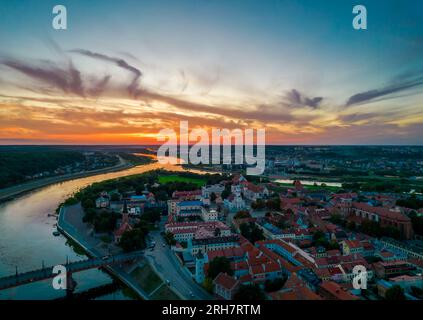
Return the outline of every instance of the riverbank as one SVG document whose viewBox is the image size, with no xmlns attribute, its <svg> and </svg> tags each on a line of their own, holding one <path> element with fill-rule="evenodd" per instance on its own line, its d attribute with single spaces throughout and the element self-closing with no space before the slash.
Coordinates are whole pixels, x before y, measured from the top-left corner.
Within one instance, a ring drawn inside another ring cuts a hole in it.
<svg viewBox="0 0 423 320">
<path fill-rule="evenodd" d="M 68 258 L 73 261 L 83 258 L 83 250 L 78 253 L 69 245 L 68 238 L 62 236 L 54 237 L 51 232 L 56 228 L 57 216 L 52 215 L 61 203 L 83 188 L 98 182 L 129 176 L 138 175 L 150 171 L 161 169 L 168 171 L 186 172 L 182 167 L 169 164 L 165 165 L 156 161 L 145 165 L 135 166 L 128 169 L 94 175 L 88 177 L 80 178 L 49 185 L 24 194 L 9 201 L 0 203 L 0 244 L 2 255 L 0 261 L 0 276 L 14 273 L 17 265 L 19 268 L 19 272 L 37 269 L 43 261 L 49 265 L 61 264 Z M 30 285 L 30 290 L 25 286 L 0 292 L 0 299 L 55 299 L 61 296 L 60 292 L 52 288 L 50 282 L 36 282 Z M 78 283 L 78 290 L 84 290 L 110 283 L 111 279 L 108 272 L 93 269 L 75 274 L 75 279 Z M 176 280 L 172 280 L 171 290 L 181 287 L 180 278 L 175 275 Z M 163 286 L 150 299 L 157 299 L 168 286 Z M 183 299 L 189 299 L 189 291 L 193 290 L 187 288 L 183 290 Z M 117 295 L 118 299 L 126 299 L 127 294 L 120 291 Z M 195 173 L 204 173 L 198 171 L 190 170 Z M 168 279 L 166 274 L 162 279 Z"/>
<path fill-rule="evenodd" d="M 89 257 L 100 258 L 110 253 L 109 251 L 99 246 L 98 242 L 87 234 L 87 230 L 81 230 L 82 226 L 82 217 L 75 214 L 82 211 L 79 204 L 78 205 L 67 207 L 61 207 L 59 214 L 57 225 L 57 229 L 67 238 L 73 241 L 85 251 Z M 136 282 L 122 267 L 107 265 L 105 269 L 135 292 L 142 300 L 149 300 L 149 296 Z M 74 224 L 73 222 L 81 220 L 81 224 L 79 226 Z M 67 211 L 70 207 L 71 211 Z"/>
<path fill-rule="evenodd" d="M 46 178 L 6 188 L 0 190 L 0 203 L 3 202 L 14 199 L 16 197 L 28 192 L 57 183 L 63 182 L 75 179 L 83 178 L 105 173 L 109 173 L 123 170 L 132 168 L 134 165 L 125 160 L 120 157 L 120 163 L 116 166 L 78 173 Z"/>
</svg>

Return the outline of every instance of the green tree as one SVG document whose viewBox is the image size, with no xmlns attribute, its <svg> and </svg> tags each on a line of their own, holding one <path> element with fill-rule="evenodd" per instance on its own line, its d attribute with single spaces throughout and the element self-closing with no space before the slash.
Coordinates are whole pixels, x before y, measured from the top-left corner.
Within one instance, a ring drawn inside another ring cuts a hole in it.
<svg viewBox="0 0 423 320">
<path fill-rule="evenodd" d="M 382 259 L 380 257 L 376 256 L 366 256 L 365 259 L 369 264 L 376 263 L 382 261 Z"/>
<path fill-rule="evenodd" d="M 95 207 L 95 203 L 94 200 L 93 200 L 89 198 L 82 200 L 82 206 L 84 209 L 93 208 Z"/>
<path fill-rule="evenodd" d="M 215 201 L 217 197 L 215 193 L 213 191 L 210 195 L 210 201 L 213 202 Z"/>
<path fill-rule="evenodd" d="M 254 244 L 256 241 L 260 241 L 265 239 L 263 232 L 255 223 L 250 222 L 248 223 L 242 223 L 240 226 L 240 230 L 242 235 L 252 243 Z"/>
<path fill-rule="evenodd" d="M 269 210 L 279 210 L 280 208 L 280 198 L 278 197 L 273 198 L 268 200 L 267 199 L 266 206 Z"/>
<path fill-rule="evenodd" d="M 220 237 L 221 235 L 221 229 L 219 228 L 215 228 L 214 232 L 214 236 L 216 237 Z"/>
<path fill-rule="evenodd" d="M 313 236 L 313 240 L 316 241 L 317 241 L 323 238 L 324 239 L 326 239 L 325 235 L 322 231 L 318 230 L 319 231 L 314 232 Z"/>
<path fill-rule="evenodd" d="M 77 204 L 79 202 L 75 197 L 71 197 L 67 199 L 66 199 L 63 204 L 66 206 L 69 206 Z"/>
<path fill-rule="evenodd" d="M 211 277 L 206 277 L 203 283 L 203 287 L 205 288 L 207 292 L 212 293 L 213 293 L 213 279 L 209 278 Z"/>
<path fill-rule="evenodd" d="M 22 146 L 20 147 L 3 147 L 0 151 L 0 188 L 4 188 L 16 184 L 21 183 L 33 178 L 35 179 L 56 175 L 55 170 L 65 166 L 85 163 L 86 157 L 81 153 L 83 152 L 61 150 L 55 147 L 27 146 Z M 43 173 L 43 176 L 33 177 L 34 175 Z"/>
<path fill-rule="evenodd" d="M 83 222 L 86 223 L 88 222 L 91 223 L 95 220 L 97 214 L 95 209 L 91 208 L 89 208 L 83 211 L 85 212 L 83 219 Z"/>
<path fill-rule="evenodd" d="M 275 280 L 267 280 L 265 281 L 265 285 L 264 287 L 266 292 L 274 292 L 279 290 L 283 287 L 287 280 L 287 277 L 284 276 L 284 277 L 273 279 Z"/>
<path fill-rule="evenodd" d="M 221 194 L 222 199 L 224 199 L 228 198 L 231 193 L 231 187 L 228 183 L 225 187 L 224 191 Z"/>
<path fill-rule="evenodd" d="M 144 221 L 150 223 L 156 223 L 154 222 L 160 221 L 161 215 L 161 210 L 158 208 L 146 208 L 140 219 L 142 221 Z"/>
<path fill-rule="evenodd" d="M 413 229 L 417 235 L 423 236 L 423 217 L 419 217 L 414 211 L 410 216 L 413 228 Z"/>
<path fill-rule="evenodd" d="M 256 201 L 251 203 L 251 208 L 254 209 L 261 210 L 259 209 L 264 209 L 266 206 L 266 202 L 261 199 L 259 199 Z"/>
<path fill-rule="evenodd" d="M 342 220 L 343 220 L 341 215 L 337 214 L 332 214 L 330 218 L 330 221 L 335 224 L 341 224 Z"/>
<path fill-rule="evenodd" d="M 93 223 L 95 231 L 96 232 L 100 233 L 113 231 L 115 229 L 117 220 L 117 216 L 114 214 L 110 212 L 101 212 L 100 214 L 95 216 L 94 219 Z"/>
<path fill-rule="evenodd" d="M 115 193 L 112 194 L 110 199 L 112 200 L 110 201 L 118 201 L 120 200 L 120 196 L 119 194 L 115 192 Z"/>
<path fill-rule="evenodd" d="M 120 240 L 119 245 L 125 252 L 129 252 L 139 250 L 145 248 L 145 241 L 146 233 L 144 230 L 138 229 L 132 229 L 134 230 L 127 231 L 123 234 Z"/>
<path fill-rule="evenodd" d="M 408 208 L 417 210 L 421 208 L 423 208 L 423 200 L 418 199 L 414 196 L 412 196 L 407 199 L 401 199 L 397 200 L 396 205 Z"/>
<path fill-rule="evenodd" d="M 356 223 L 353 221 L 351 221 L 347 223 L 347 228 L 353 231 L 356 229 Z"/>
<path fill-rule="evenodd" d="M 398 285 L 394 285 L 386 291 L 385 298 L 387 300 L 403 300 L 407 299 L 405 297 L 404 290 Z"/>
<path fill-rule="evenodd" d="M 243 211 L 239 211 L 234 215 L 234 219 L 251 218 L 251 216 L 249 212 L 245 210 L 241 210 Z"/>
<path fill-rule="evenodd" d="M 234 295 L 234 300 L 245 300 L 249 301 L 260 300 L 265 300 L 265 295 L 263 291 L 258 285 L 254 284 L 255 285 L 241 285 L 237 291 Z"/>
<path fill-rule="evenodd" d="M 411 286 L 411 291 L 412 295 L 420 299 L 423 299 L 423 290 L 420 288 L 415 286 Z"/>
<path fill-rule="evenodd" d="M 222 256 L 221 257 L 217 257 L 212 260 L 209 265 L 208 273 L 208 277 L 212 279 L 215 279 L 219 273 L 224 272 L 222 273 L 226 273 L 229 275 L 233 275 L 233 270 L 231 269 L 230 262 L 226 257 Z"/>
<path fill-rule="evenodd" d="M 170 245 L 175 245 L 176 243 L 176 241 L 174 237 L 174 234 L 170 232 L 166 232 L 164 236 L 166 243 Z"/>
</svg>

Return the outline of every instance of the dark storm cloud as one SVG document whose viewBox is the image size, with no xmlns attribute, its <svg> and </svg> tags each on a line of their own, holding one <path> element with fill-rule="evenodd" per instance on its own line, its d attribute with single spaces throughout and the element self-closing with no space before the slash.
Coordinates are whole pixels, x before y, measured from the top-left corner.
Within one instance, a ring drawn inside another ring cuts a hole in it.
<svg viewBox="0 0 423 320">
<path fill-rule="evenodd" d="M 134 76 L 132 81 L 128 87 L 128 92 L 135 97 L 138 93 L 138 88 L 139 80 L 143 73 L 137 68 L 131 65 L 124 60 L 119 58 L 112 57 L 101 53 L 93 52 L 88 50 L 82 49 L 74 49 L 69 52 L 77 53 L 89 57 L 105 61 L 111 62 L 118 66 L 131 72 Z"/>
</svg>

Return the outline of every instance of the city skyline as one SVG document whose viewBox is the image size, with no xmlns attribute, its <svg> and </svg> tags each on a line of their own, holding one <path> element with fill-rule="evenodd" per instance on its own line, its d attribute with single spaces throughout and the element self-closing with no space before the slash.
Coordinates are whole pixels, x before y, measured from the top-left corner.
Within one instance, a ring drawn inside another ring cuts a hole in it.
<svg viewBox="0 0 423 320">
<path fill-rule="evenodd" d="M 309 145 L 346 144 L 421 145 L 423 133 L 423 42 L 421 36 L 423 25 L 418 16 L 423 9 L 421 2 L 412 0 L 406 8 L 393 1 L 362 1 L 368 12 L 368 30 L 353 30 L 352 25 L 354 2 L 276 1 L 212 1 L 204 2 L 190 1 L 128 1 L 117 3 L 110 1 L 63 1 L 68 13 L 68 30 L 56 31 L 51 26 L 55 1 L 22 1 L 18 4 L 0 1 L 0 37 L 2 44 L 0 51 L 0 144 L 112 144 L 157 145 L 156 135 L 163 128 L 177 128 L 181 120 L 189 121 L 190 127 L 221 128 L 265 128 L 267 144 L 300 144 Z"/>
</svg>

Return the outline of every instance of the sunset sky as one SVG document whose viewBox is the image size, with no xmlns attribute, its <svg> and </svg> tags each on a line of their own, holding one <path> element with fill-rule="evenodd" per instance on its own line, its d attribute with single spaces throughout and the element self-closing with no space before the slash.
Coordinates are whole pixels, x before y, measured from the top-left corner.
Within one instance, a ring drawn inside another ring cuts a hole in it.
<svg viewBox="0 0 423 320">
<path fill-rule="evenodd" d="M 423 0 L 397 1 L 304 0 L 300 1 L 217 0 L 85 1 L 81 0 L 55 1 L 0 0 L 0 144 L 157 144 L 156 135 L 163 128 L 178 128 L 180 120 L 188 120 L 190 128 L 266 128 L 267 144 L 423 144 Z M 366 5 L 368 13 L 368 30 L 357 31 L 352 28 L 352 7 L 358 3 Z M 57 4 L 66 5 L 68 13 L 68 30 L 57 31 L 52 28 L 52 7 Z"/>
</svg>

